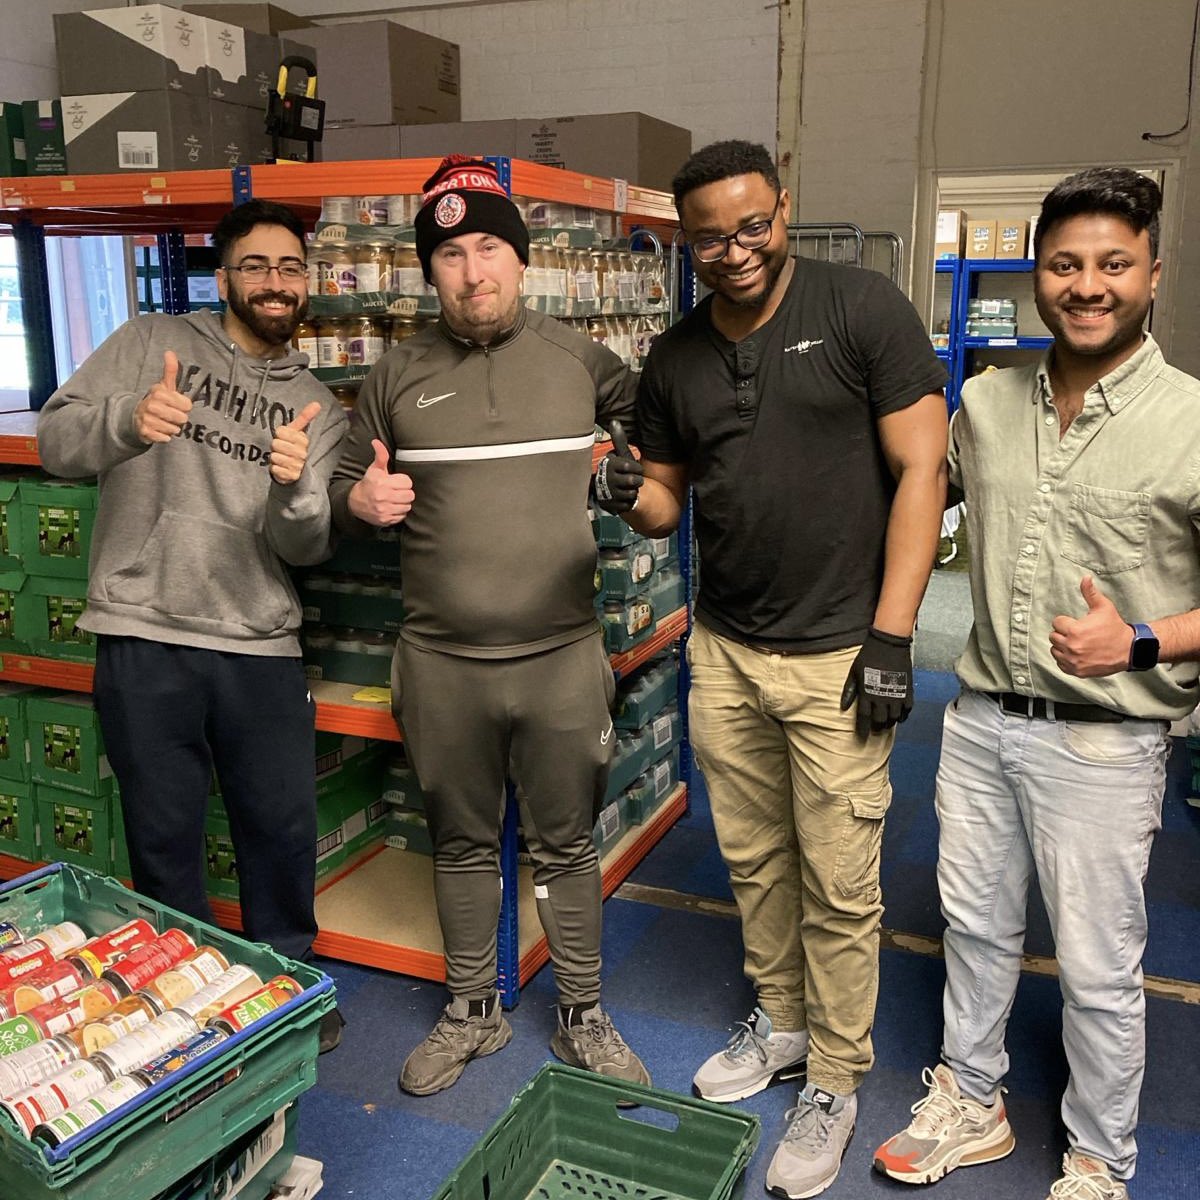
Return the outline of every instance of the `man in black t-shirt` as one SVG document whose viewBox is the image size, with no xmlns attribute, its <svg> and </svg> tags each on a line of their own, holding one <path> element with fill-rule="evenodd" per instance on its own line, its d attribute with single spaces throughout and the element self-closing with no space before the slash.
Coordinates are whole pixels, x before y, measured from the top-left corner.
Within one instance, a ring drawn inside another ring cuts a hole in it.
<svg viewBox="0 0 1200 1200">
<path fill-rule="evenodd" d="M 790 1197 L 814 1196 L 834 1181 L 855 1120 L 857 1087 L 873 1063 L 871 1037 L 878 977 L 879 856 L 894 728 L 912 705 L 911 634 L 937 546 L 945 493 L 945 375 L 912 304 L 877 272 L 788 257 L 790 199 L 764 146 L 735 141 L 712 144 L 693 155 L 674 179 L 675 200 L 697 275 L 714 294 L 654 343 L 639 391 L 640 464 L 616 451 L 597 470 L 596 498 L 643 533 L 660 536 L 677 527 L 691 485 L 703 573 L 687 657 L 691 668 L 690 733 L 742 921 L 746 972 L 757 992 L 757 1007 L 728 1045 L 701 1065 L 693 1085 L 708 1100 L 735 1101 L 807 1068 L 807 1082 L 768 1172 L 768 1189 Z"/>
</svg>

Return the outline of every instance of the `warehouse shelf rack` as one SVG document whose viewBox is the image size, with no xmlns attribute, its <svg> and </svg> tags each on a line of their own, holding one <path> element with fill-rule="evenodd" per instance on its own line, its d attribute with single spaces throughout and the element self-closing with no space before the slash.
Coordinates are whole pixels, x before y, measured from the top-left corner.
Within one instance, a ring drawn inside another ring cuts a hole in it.
<svg viewBox="0 0 1200 1200">
<path fill-rule="evenodd" d="M 956 258 L 936 260 L 935 273 L 952 275 L 952 284 L 948 350 L 939 350 L 938 355 L 947 366 L 950 377 L 947 398 L 951 412 L 957 409 L 962 387 L 967 375 L 970 357 L 978 350 L 1045 350 L 1054 343 L 1049 336 L 967 337 L 966 332 L 969 301 L 976 296 L 979 279 L 984 275 L 1032 273 L 1035 263 L 1029 259 L 968 259 Z"/>
<path fill-rule="evenodd" d="M 30 409 L 39 409 L 57 385 L 45 268 L 45 236 L 95 234 L 154 235 L 159 247 L 165 312 L 187 311 L 185 238 L 207 232 L 230 206 L 254 196 L 290 204 L 310 223 L 317 218 L 322 196 L 344 193 L 351 178 L 355 194 L 416 194 L 441 160 L 429 158 L 330 163 L 283 163 L 220 170 L 85 176 L 0 178 L 0 225 L 11 225 L 16 242 L 21 293 L 30 345 Z M 433 901 L 431 860 L 407 851 L 378 849 L 318 886 L 319 954 L 436 980 L 444 979 L 444 963 Z M 669 194 L 514 159 L 492 158 L 512 194 L 621 213 L 625 230 L 647 226 L 674 229 L 677 217 Z M 548 946 L 537 921 L 530 870 L 517 866 L 516 805 L 509 804 L 502 848 L 502 872 L 518 886 L 505 888 L 498 936 L 501 1000 L 509 1008 L 518 1002 L 520 987 L 548 960 Z M 354 700 L 355 685 L 314 681 L 318 729 L 385 740 L 401 738 L 388 706 Z M 602 858 L 602 890 L 607 898 L 687 808 L 687 787 L 681 782 L 644 825 L 629 829 Z M 78 692 L 91 689 L 92 666 L 25 655 L 2 655 L 0 677 Z M 36 411 L 0 415 L 0 464 L 37 466 Z M 663 648 L 687 636 L 691 615 L 686 607 L 660 620 L 652 638 L 611 659 L 617 675 L 627 674 Z M 241 927 L 237 904 L 218 899 L 211 904 L 221 923 Z M 29 871 L 30 863 L 0 854 L 0 878 Z M 686 781 L 690 764 L 685 720 L 680 772 Z M 688 579 L 689 537 L 681 530 L 681 568 Z M 596 460 L 611 447 L 598 442 Z"/>
</svg>

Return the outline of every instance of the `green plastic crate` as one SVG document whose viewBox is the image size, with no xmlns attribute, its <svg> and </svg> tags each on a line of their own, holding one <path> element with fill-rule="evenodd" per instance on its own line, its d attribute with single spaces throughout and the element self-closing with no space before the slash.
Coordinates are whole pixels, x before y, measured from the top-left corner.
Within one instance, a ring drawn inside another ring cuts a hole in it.
<svg viewBox="0 0 1200 1200">
<path fill-rule="evenodd" d="M 5 1200 L 152 1200 L 316 1083 L 319 1019 L 337 1003 L 331 979 L 313 966 L 282 957 L 269 948 L 200 922 L 131 892 L 117 881 L 77 867 L 56 863 L 0 887 L 0 919 L 28 929 L 72 919 L 98 934 L 139 916 L 159 928 L 180 927 L 200 942 L 214 946 L 232 960 L 246 963 L 264 979 L 285 972 L 302 984 L 304 993 L 221 1045 L 220 1049 L 189 1064 L 86 1130 L 51 1149 L 21 1137 L 8 1120 L 0 1120 L 0 1196 Z"/>
<path fill-rule="evenodd" d="M 731 1108 L 550 1063 L 543 1067 L 515 1096 L 510 1107 L 437 1192 L 432 1200 L 667 1200 L 729 1200 L 742 1194 L 742 1176 L 760 1138 L 759 1117 Z"/>
</svg>

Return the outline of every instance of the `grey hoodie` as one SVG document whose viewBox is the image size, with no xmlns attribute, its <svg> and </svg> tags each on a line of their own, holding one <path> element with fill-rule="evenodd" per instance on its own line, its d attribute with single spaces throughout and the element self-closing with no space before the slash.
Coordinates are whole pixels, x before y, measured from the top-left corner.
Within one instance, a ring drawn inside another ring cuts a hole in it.
<svg viewBox="0 0 1200 1200">
<path fill-rule="evenodd" d="M 90 556 L 87 609 L 79 624 L 89 631 L 240 653 L 298 657 L 301 607 L 284 565 L 322 562 L 331 552 L 327 487 L 347 425 L 346 416 L 328 390 L 307 371 L 308 356 L 295 352 L 271 361 L 247 356 L 226 336 L 218 316 L 208 309 L 182 316 L 142 316 L 129 321 L 104 342 L 49 399 L 38 420 L 39 457 L 49 473 L 68 478 L 99 476 L 100 499 Z M 194 403 L 187 426 L 168 443 L 145 445 L 134 431 L 133 413 L 138 403 L 163 375 L 165 350 L 175 351 L 180 363 L 177 389 Z M 271 433 L 316 399 L 323 410 L 307 428 L 310 441 L 307 464 L 293 485 L 274 483 L 268 470 Z"/>
</svg>

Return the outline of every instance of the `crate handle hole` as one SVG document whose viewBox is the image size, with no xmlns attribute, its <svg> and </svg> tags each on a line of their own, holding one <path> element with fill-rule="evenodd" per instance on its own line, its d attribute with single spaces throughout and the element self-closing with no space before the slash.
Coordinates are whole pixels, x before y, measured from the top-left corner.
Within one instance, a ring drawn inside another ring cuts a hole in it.
<svg viewBox="0 0 1200 1200">
<path fill-rule="evenodd" d="M 618 1117 L 623 1120 L 636 1122 L 658 1128 L 670 1133 L 674 1133 L 680 1125 L 679 1115 L 675 1112 L 666 1110 L 643 1104 L 635 1107 L 617 1107 L 616 1112 Z"/>
</svg>

